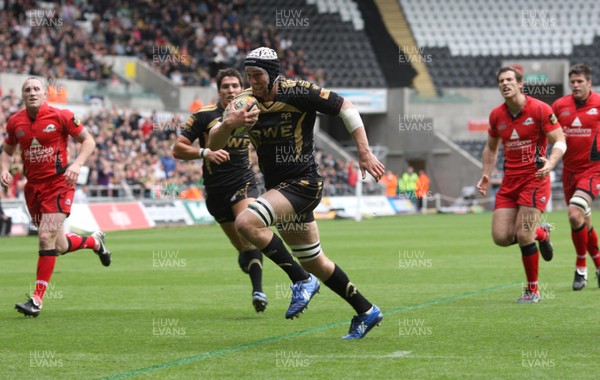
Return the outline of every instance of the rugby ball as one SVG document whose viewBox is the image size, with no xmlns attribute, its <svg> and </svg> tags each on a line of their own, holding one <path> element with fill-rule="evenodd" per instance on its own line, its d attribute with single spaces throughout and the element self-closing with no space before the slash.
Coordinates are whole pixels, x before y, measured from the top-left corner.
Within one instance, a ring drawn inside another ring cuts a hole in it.
<svg viewBox="0 0 600 380">
<path fill-rule="evenodd" d="M 233 99 L 231 107 L 236 110 L 242 109 L 244 107 L 250 102 L 254 103 L 248 111 L 253 111 L 258 109 L 258 101 L 253 96 L 247 95 L 242 95 Z M 254 125 L 240 127 L 233 131 L 232 135 L 235 136 L 241 135 L 249 131 Z M 226 118 L 230 110 L 230 107 L 227 107 L 223 113 L 223 120 Z"/>
</svg>

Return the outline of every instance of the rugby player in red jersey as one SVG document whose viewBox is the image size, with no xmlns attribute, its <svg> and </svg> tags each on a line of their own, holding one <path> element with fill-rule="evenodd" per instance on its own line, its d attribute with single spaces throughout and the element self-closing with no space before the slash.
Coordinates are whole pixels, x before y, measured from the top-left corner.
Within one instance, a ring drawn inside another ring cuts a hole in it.
<svg viewBox="0 0 600 380">
<path fill-rule="evenodd" d="M 9 117 L 7 124 L 7 138 L 4 145 L 0 162 L 0 181 L 3 187 L 9 186 L 13 180 L 10 170 L 13 155 L 19 144 L 27 181 L 24 191 L 27 205 L 33 223 L 38 227 L 39 243 L 39 254 L 35 289 L 28 302 L 16 304 L 15 308 L 24 315 L 37 317 L 41 311 L 43 298 L 53 272 L 57 256 L 85 248 L 94 250 L 105 267 L 111 264 L 111 255 L 104 244 L 104 234 L 98 230 L 90 236 L 85 237 L 70 233 L 64 234 L 64 222 L 70 213 L 76 183 L 80 170 L 95 148 L 95 141 L 72 112 L 51 107 L 46 103 L 47 89 L 42 80 L 31 76 L 22 84 L 22 97 L 26 108 Z M 74 162 L 69 165 L 67 148 L 69 135 L 81 143 L 80 152 Z"/>
<path fill-rule="evenodd" d="M 478 192 L 485 196 L 489 184 L 491 172 L 495 166 L 500 142 L 504 145 L 504 175 L 501 186 L 497 194 L 492 223 L 492 234 L 495 245 L 508 246 L 519 243 L 527 280 L 527 284 L 522 295 L 516 302 L 523 303 L 539 302 L 538 278 L 539 250 L 546 261 L 551 260 L 553 253 L 549 238 L 549 228 L 547 224 L 538 225 L 542 214 L 551 195 L 550 173 L 566 150 L 565 139 L 557 119 L 550 106 L 522 93 L 523 81 L 522 73 L 512 67 L 502 67 L 497 74 L 497 84 L 505 102 L 491 112 L 489 119 L 488 139 L 483 152 L 483 174 L 477 185 Z M 550 157 L 546 159 L 548 140 L 554 144 Z M 535 243 L 537 239 L 540 244 L 540 250 Z"/>
<path fill-rule="evenodd" d="M 552 106 L 554 112 L 557 116 L 564 132 L 568 149 L 564 156 L 562 177 L 565 200 L 568 205 L 568 212 L 573 243 L 577 254 L 573 290 L 581 290 L 587 284 L 586 250 L 591 255 L 596 268 L 596 274 L 600 287 L 600 254 L 598 246 L 598 237 L 592 225 L 591 212 L 591 204 L 600 192 L 600 155 L 597 137 L 600 127 L 600 95 L 591 90 L 592 83 L 591 68 L 583 64 L 576 64 L 568 72 L 570 87 L 573 93 L 556 100 Z"/>
</svg>

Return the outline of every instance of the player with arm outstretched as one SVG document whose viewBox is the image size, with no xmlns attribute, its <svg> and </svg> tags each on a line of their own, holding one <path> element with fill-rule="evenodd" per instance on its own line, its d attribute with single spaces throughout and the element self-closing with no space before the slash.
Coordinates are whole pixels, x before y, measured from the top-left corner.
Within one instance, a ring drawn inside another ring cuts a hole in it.
<svg viewBox="0 0 600 380">
<path fill-rule="evenodd" d="M 7 137 L 0 162 L 0 181 L 3 186 L 8 187 L 13 181 L 10 169 L 13 155 L 19 144 L 27 181 L 24 191 L 27 205 L 33 223 L 38 227 L 39 243 L 39 253 L 35 289 L 29 300 L 21 304 L 16 304 L 15 308 L 24 315 L 37 317 L 41 311 L 43 298 L 53 272 L 57 256 L 81 249 L 92 249 L 99 257 L 103 266 L 109 266 L 111 262 L 111 254 L 104 244 L 105 234 L 98 230 L 86 238 L 72 233 L 63 234 L 64 222 L 70 213 L 75 187 L 81 168 L 95 149 L 95 141 L 72 112 L 51 107 L 46 103 L 47 89 L 42 80 L 31 76 L 23 82 L 22 93 L 25 108 L 10 117 L 7 124 Z M 73 163 L 68 163 L 67 146 L 69 135 L 81 143 L 80 153 Z"/>
<path fill-rule="evenodd" d="M 483 152 L 483 174 L 477 185 L 479 192 L 485 196 L 489 185 L 491 173 L 496 164 L 499 145 L 503 143 L 505 152 L 504 175 L 501 186 L 496 196 L 492 225 L 492 234 L 495 244 L 502 246 L 519 245 L 527 280 L 527 284 L 522 295 L 516 302 L 523 303 L 539 302 L 541 298 L 538 288 L 539 251 L 547 262 L 552 259 L 553 253 L 549 235 L 549 227 L 546 223 L 540 226 L 541 216 L 551 195 L 550 173 L 567 149 L 561 128 L 549 105 L 522 94 L 523 80 L 521 72 L 511 67 L 502 67 L 497 74 L 497 84 L 505 101 L 491 112 L 489 119 L 488 139 Z M 548 140 L 554 144 L 550 157 L 546 159 Z M 540 249 L 536 246 L 535 240 L 539 241 Z"/>
<path fill-rule="evenodd" d="M 251 169 L 249 147 L 250 141 L 246 135 L 231 137 L 223 149 L 213 151 L 205 147 L 209 129 L 215 125 L 232 99 L 242 91 L 242 76 L 236 69 L 225 69 L 219 71 L 216 78 L 219 101 L 216 105 L 206 106 L 192 114 L 186 122 L 173 148 L 173 154 L 175 158 L 186 160 L 204 159 L 203 172 L 207 208 L 238 252 L 238 262 L 242 270 L 249 275 L 252 285 L 252 302 L 256 312 L 263 312 L 268 304 L 267 297 L 262 290 L 262 253 L 239 234 L 235 226 L 235 219 L 258 195 L 257 184 Z M 200 148 L 193 147 L 192 143 L 198 138 Z"/>
<path fill-rule="evenodd" d="M 368 172 L 378 180 L 384 173 L 384 167 L 371 152 L 363 123 L 357 111 L 351 103 L 335 93 L 304 81 L 282 80 L 279 76 L 279 58 L 271 48 L 262 47 L 252 51 L 247 55 L 244 64 L 251 88 L 247 93 L 254 96 L 259 102 L 260 115 L 257 123 L 249 130 L 248 135 L 257 151 L 260 169 L 264 176 L 267 192 L 250 204 L 235 220 L 240 233 L 287 273 L 292 282 L 292 300 L 285 317 L 290 319 L 296 317 L 306 308 L 310 300 L 319 289 L 321 285 L 315 276 L 352 306 L 357 314 L 353 319 L 348 333 L 343 339 L 355 339 L 364 337 L 384 317 L 378 307 L 367 300 L 349 279 L 345 272 L 322 252 L 318 228 L 312 212 L 322 198 L 323 180 L 315 159 L 314 144 L 314 125 L 317 111 L 342 118 L 358 149 L 359 163 L 363 176 Z M 235 129 L 253 125 L 254 120 L 249 105 L 238 110 L 232 110 L 224 121 L 210 129 L 209 148 L 218 149 L 224 146 Z M 292 258 L 283 241 L 287 243 L 300 265 Z M 279 238 L 269 227 L 275 225 L 283 239 Z"/>
</svg>

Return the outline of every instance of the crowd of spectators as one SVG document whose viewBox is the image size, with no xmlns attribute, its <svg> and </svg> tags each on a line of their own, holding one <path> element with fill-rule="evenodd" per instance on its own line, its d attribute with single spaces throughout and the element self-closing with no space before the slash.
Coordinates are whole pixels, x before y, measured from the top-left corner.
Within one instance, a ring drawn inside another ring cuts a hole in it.
<svg viewBox="0 0 600 380">
<path fill-rule="evenodd" d="M 324 85 L 325 77 L 322 69 L 312 70 L 306 65 L 307 57 L 303 51 L 294 48 L 293 41 L 278 34 L 275 25 L 262 22 L 259 16 L 246 13 L 245 0 L 220 1 L 216 0 L 191 1 L 181 0 L 175 4 L 165 0 L 104 1 L 98 2 L 68 0 L 60 3 L 42 2 L 31 0 L 0 1 L 0 73 L 36 75 L 46 78 L 95 81 L 102 85 L 116 81 L 108 55 L 134 55 L 180 85 L 210 86 L 217 71 L 224 67 L 242 67 L 244 53 L 258 46 L 267 46 L 276 49 L 280 56 L 282 73 L 289 78 L 301 78 Z M 82 117 L 82 121 L 95 138 L 98 148 L 87 164 L 90 170 L 87 189 L 102 188 L 101 193 L 91 195 L 118 196 L 125 183 L 137 196 L 154 197 L 166 192 L 178 193 L 183 189 L 202 187 L 202 172 L 199 163 L 174 160 L 170 148 L 176 138 L 176 130 L 186 116 L 178 116 L 172 120 L 163 120 L 155 114 L 145 115 L 138 110 L 114 106 Z M 324 195 L 351 195 L 358 176 L 354 165 L 337 160 L 318 151 L 317 158 L 325 180 Z M 0 128 L 5 126 L 9 116 L 22 107 L 20 95 L 11 90 L 2 95 L 0 88 Z M 8 195 L 14 197 L 21 195 L 24 182 L 20 157 L 15 157 L 14 173 L 17 180 Z M 71 144 L 69 153 L 76 154 L 77 144 Z M 255 173 L 261 178 L 256 164 Z"/>
<path fill-rule="evenodd" d="M 202 189 L 202 167 L 199 161 L 184 161 L 174 159 L 171 150 L 177 136 L 177 130 L 185 122 L 184 115 L 174 114 L 171 119 L 156 114 L 144 115 L 138 110 L 114 106 L 109 109 L 104 109 L 82 116 L 81 121 L 96 140 L 97 148 L 86 164 L 90 168 L 89 177 L 87 181 L 88 196 L 124 196 L 124 184 L 135 197 L 154 198 L 177 197 L 183 191 L 190 189 Z M 316 157 L 324 178 L 324 195 L 352 195 L 359 175 L 355 163 L 334 160 L 332 155 L 317 150 Z M 22 107 L 22 101 L 12 90 L 0 97 L 0 132 L 5 133 L 2 129 L 6 124 L 8 117 Z M 8 197 L 17 197 L 22 196 L 24 181 L 22 163 L 17 153 L 14 157 L 13 173 L 16 179 L 13 187 L 9 191 Z M 71 157 L 77 155 L 79 146 L 71 140 L 69 150 Z M 255 175 L 262 182 L 255 155 L 253 159 Z"/>
<path fill-rule="evenodd" d="M 320 150 L 316 150 L 316 158 L 320 168 L 320 170 L 324 180 L 324 196 L 349 195 L 354 195 L 355 191 L 355 186 L 358 179 L 358 173 L 356 163 L 343 161 L 339 159 L 335 160 L 332 154 L 326 154 Z"/>
<path fill-rule="evenodd" d="M 267 46 L 279 51 L 283 73 L 290 78 L 301 78 L 323 85 L 325 81 L 323 69 L 312 70 L 307 66 L 305 52 L 294 48 L 292 40 L 280 36 L 273 24 L 264 24 L 258 15 L 250 16 L 245 11 L 245 0 L 220 1 L 214 0 L 193 1 L 181 0 L 175 3 L 167 0 L 99 1 L 95 2 L 67 0 L 61 4 L 56 3 L 17 0 L 0 2 L 5 6 L 0 12 L 0 72 L 40 75 L 46 78 L 98 81 L 102 86 L 118 79 L 112 74 L 112 63 L 106 55 L 121 55 L 134 56 L 147 63 L 179 85 L 196 86 L 209 86 L 218 70 L 224 67 L 241 68 L 244 54 L 257 46 Z"/>
</svg>

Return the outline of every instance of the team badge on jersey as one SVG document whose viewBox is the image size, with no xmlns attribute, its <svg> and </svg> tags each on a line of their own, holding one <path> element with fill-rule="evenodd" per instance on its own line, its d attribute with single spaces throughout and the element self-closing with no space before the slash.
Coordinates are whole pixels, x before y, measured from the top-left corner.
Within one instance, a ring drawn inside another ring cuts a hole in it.
<svg viewBox="0 0 600 380">
<path fill-rule="evenodd" d="M 47 133 L 50 132 L 55 132 L 56 130 L 56 128 L 54 124 L 50 124 L 46 126 L 42 131 Z"/>
<path fill-rule="evenodd" d="M 590 110 L 586 112 L 586 114 L 591 115 L 598 115 L 598 110 L 595 108 L 594 108 L 590 109 Z"/>
</svg>

